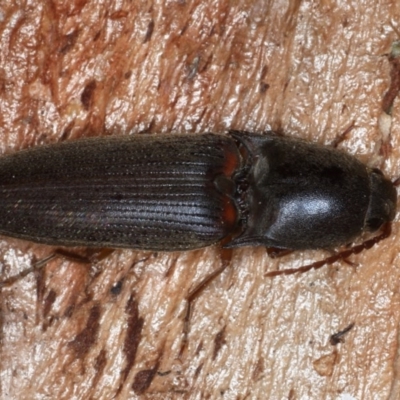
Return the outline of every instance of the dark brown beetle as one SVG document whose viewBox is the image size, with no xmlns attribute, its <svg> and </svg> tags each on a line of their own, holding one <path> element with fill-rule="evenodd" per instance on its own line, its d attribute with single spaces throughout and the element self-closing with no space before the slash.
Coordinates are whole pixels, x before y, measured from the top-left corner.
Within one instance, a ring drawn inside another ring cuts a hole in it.
<svg viewBox="0 0 400 400">
<path fill-rule="evenodd" d="M 212 134 L 192 135 L 143 135 L 86 139 L 29 149 L 0 157 L 0 234 L 53 245 L 72 246 L 121 247 L 163 251 L 190 250 L 221 242 L 227 247 L 260 246 L 295 249 L 330 248 L 351 242 L 364 231 L 375 231 L 394 218 L 396 209 L 396 191 L 392 183 L 378 170 L 367 167 L 353 157 L 335 149 L 278 136 L 272 133 L 260 134 L 234 132 L 228 136 Z"/>
</svg>

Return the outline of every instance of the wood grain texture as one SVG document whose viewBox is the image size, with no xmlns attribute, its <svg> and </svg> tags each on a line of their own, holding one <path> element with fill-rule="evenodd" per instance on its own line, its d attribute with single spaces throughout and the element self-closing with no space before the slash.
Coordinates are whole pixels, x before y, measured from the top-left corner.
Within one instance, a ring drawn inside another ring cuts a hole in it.
<svg viewBox="0 0 400 400">
<path fill-rule="evenodd" d="M 228 129 L 259 131 L 270 129 L 328 145 L 354 121 L 354 127 L 340 146 L 372 166 L 380 167 L 389 177 L 399 178 L 400 112 L 389 54 L 393 41 L 399 39 L 395 29 L 400 17 L 398 0 L 310 1 L 259 0 L 236 2 L 216 0 L 132 2 L 128 1 L 21 1 L 0 4 L 0 152 L 5 153 L 32 146 L 75 138 L 108 134 L 224 131 Z M 196 283 L 223 263 L 218 247 L 173 254 L 116 250 L 108 258 L 90 266 L 55 259 L 39 274 L 32 274 L 11 287 L 1 289 L 0 394 L 6 399 L 283 399 L 398 399 L 400 391 L 399 332 L 400 308 L 400 271 L 398 222 L 396 218 L 391 238 L 351 259 L 353 266 L 341 263 L 298 276 L 265 279 L 266 271 L 300 266 L 328 255 L 323 252 L 296 252 L 276 261 L 268 258 L 263 248 L 234 249 L 229 269 L 205 289 L 194 305 L 187 351 L 179 358 L 182 339 L 185 298 Z M 53 248 L 4 237 L 0 243 L 1 275 L 13 275 L 52 252 Z M 330 336 L 353 323 L 354 327 L 337 346 L 330 345 Z M 383 112 L 383 100 L 389 88 L 393 102 L 390 115 Z"/>
</svg>

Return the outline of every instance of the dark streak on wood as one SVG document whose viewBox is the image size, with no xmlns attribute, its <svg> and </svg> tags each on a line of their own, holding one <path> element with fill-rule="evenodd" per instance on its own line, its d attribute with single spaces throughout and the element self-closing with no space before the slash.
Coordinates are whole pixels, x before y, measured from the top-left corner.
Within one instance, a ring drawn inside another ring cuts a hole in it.
<svg viewBox="0 0 400 400">
<path fill-rule="evenodd" d="M 75 0 L 74 2 L 70 2 L 72 3 L 72 7 L 71 11 L 70 16 L 76 15 L 80 15 L 79 14 L 85 6 L 87 4 L 88 0 Z"/>
<path fill-rule="evenodd" d="M 165 274 L 164 277 L 167 278 L 171 277 L 175 270 L 175 268 L 177 264 L 177 258 L 174 258 L 168 268 L 168 269 Z"/>
<path fill-rule="evenodd" d="M 196 349 L 195 354 L 197 357 L 203 349 L 203 341 L 200 341 Z"/>
<path fill-rule="evenodd" d="M 45 269 L 43 268 L 39 268 L 41 269 L 35 270 L 36 278 L 36 292 L 38 304 L 40 304 L 43 300 L 46 288 L 45 283 Z M 35 262 L 35 260 L 32 261 Z"/>
<path fill-rule="evenodd" d="M 213 355 L 212 359 L 215 360 L 222 346 L 226 344 L 225 335 L 226 330 L 226 326 L 224 326 L 221 331 L 217 334 L 214 340 L 214 346 Z"/>
<path fill-rule="evenodd" d="M 213 57 L 214 57 L 212 52 L 204 61 L 200 67 L 199 68 L 199 72 L 203 73 L 204 72 L 209 68 L 212 63 Z"/>
<path fill-rule="evenodd" d="M 103 30 L 99 30 L 94 37 L 93 40 L 95 42 L 100 38 L 102 31 Z"/>
<path fill-rule="evenodd" d="M 288 395 L 288 400 L 294 400 L 295 398 L 295 390 L 292 388 L 291 388 Z"/>
<path fill-rule="evenodd" d="M 201 363 L 196 369 L 194 375 L 194 379 L 196 379 L 199 375 L 204 365 L 204 363 Z"/>
<path fill-rule="evenodd" d="M 51 289 L 48 294 L 44 300 L 43 311 L 43 316 L 46 317 L 47 317 L 50 311 L 52 306 L 54 303 L 56 299 L 57 295 L 55 291 Z"/>
<path fill-rule="evenodd" d="M 181 36 L 183 36 L 188 28 L 189 27 L 188 23 L 186 23 L 181 30 L 179 34 Z"/>
<path fill-rule="evenodd" d="M 207 111 L 207 107 L 204 107 L 202 111 L 199 116 L 195 121 L 196 124 L 200 124 L 200 123 L 203 119 Z"/>
<path fill-rule="evenodd" d="M 0 307 L 0 343 L 3 343 L 4 337 L 4 313 L 3 304 L 1 304 Z"/>
<path fill-rule="evenodd" d="M 260 81 L 263 81 L 268 72 L 268 68 L 269 69 L 267 65 L 264 65 L 261 71 L 260 76 Z"/>
<path fill-rule="evenodd" d="M 65 311 L 63 315 L 63 317 L 68 318 L 70 318 L 72 315 L 75 309 L 75 304 L 72 304 L 68 306 Z"/>
<path fill-rule="evenodd" d="M 142 394 L 148 389 L 156 374 L 159 367 L 159 361 L 157 361 L 153 368 L 145 370 L 139 371 L 136 375 L 134 379 L 134 381 L 132 385 L 132 390 L 138 395 Z"/>
<path fill-rule="evenodd" d="M 79 30 L 77 29 L 71 33 L 66 35 L 61 39 L 61 43 L 59 52 L 62 54 L 65 54 L 69 52 L 74 46 L 79 36 Z"/>
<path fill-rule="evenodd" d="M 142 336 L 141 336 L 144 320 L 139 314 L 138 304 L 135 298 L 135 293 L 133 293 L 130 298 L 127 304 L 126 308 L 126 312 L 128 315 L 128 326 L 126 330 L 126 333 L 123 351 L 126 356 L 127 363 L 125 367 L 121 372 L 122 378 L 122 382 L 125 381 L 130 371 L 134 364 L 137 351 Z M 121 387 L 119 390 L 123 388 Z"/>
<path fill-rule="evenodd" d="M 110 19 L 113 20 L 117 20 L 122 19 L 128 17 L 129 13 L 127 11 L 123 10 L 119 10 L 115 12 L 114 12 L 110 15 Z"/>
<path fill-rule="evenodd" d="M 263 82 L 260 82 L 259 90 L 261 94 L 262 94 L 266 93 L 270 86 L 268 83 L 261 81 Z"/>
<path fill-rule="evenodd" d="M 258 381 L 260 377 L 264 371 L 265 367 L 264 362 L 264 360 L 261 356 L 258 360 L 256 365 L 253 371 L 252 376 L 253 381 Z"/>
<path fill-rule="evenodd" d="M 93 102 L 94 93 L 97 86 L 97 84 L 95 80 L 91 80 L 85 87 L 81 95 L 81 102 L 85 110 L 89 110 Z"/>
<path fill-rule="evenodd" d="M 150 41 L 154 30 L 154 20 L 151 20 L 148 25 L 147 29 L 143 43 L 146 43 Z"/>
<path fill-rule="evenodd" d="M 0 71 L 0 93 L 1 95 L 5 95 L 7 90 L 7 88 L 9 85 L 9 84 L 6 73 L 4 71 Z M 2 122 L 2 126 L 4 126 L 3 116 L 1 116 L 2 120 L 0 122 Z"/>
<path fill-rule="evenodd" d="M 96 387 L 98 382 L 103 375 L 103 372 L 107 363 L 107 352 L 103 349 L 102 349 L 99 354 L 96 358 L 94 365 L 94 368 L 96 372 L 92 382 L 92 387 Z"/>
<path fill-rule="evenodd" d="M 98 331 L 99 331 L 100 324 L 99 322 L 101 314 L 101 307 L 97 304 L 92 307 L 86 326 L 80 333 L 76 335 L 75 339 L 67 344 L 72 348 L 75 353 L 77 358 L 84 358 L 87 354 L 92 346 L 96 343 Z"/>
</svg>

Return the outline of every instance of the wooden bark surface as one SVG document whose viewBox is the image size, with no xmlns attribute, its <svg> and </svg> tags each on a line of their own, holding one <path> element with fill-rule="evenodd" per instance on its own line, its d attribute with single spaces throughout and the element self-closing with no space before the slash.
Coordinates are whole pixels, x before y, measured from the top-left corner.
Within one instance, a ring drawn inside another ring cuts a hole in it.
<svg viewBox="0 0 400 400">
<path fill-rule="evenodd" d="M 390 178 L 400 177 L 400 108 L 389 55 L 392 43 L 399 39 L 400 3 L 396 0 L 311 1 L 284 0 L 104 1 L 87 0 L 63 1 L 16 0 L 0 3 L 0 152 L 5 153 L 28 147 L 85 136 L 116 134 L 223 131 L 234 129 L 257 131 L 272 129 L 312 141 L 329 144 L 354 122 L 355 126 L 340 146 L 371 166 L 381 167 Z M 118 250 L 96 264 L 88 266 L 59 259 L 48 264 L 42 273 L 32 274 L 0 292 L 0 393 L 2 399 L 343 399 L 400 399 L 399 323 L 400 317 L 400 280 L 399 233 L 397 217 L 391 237 L 367 251 L 351 258 L 355 266 L 339 263 L 300 275 L 264 278 L 267 271 L 304 265 L 328 255 L 322 251 L 297 252 L 275 261 L 267 257 L 264 248 L 234 249 L 229 268 L 205 289 L 194 305 L 188 347 L 180 358 L 186 295 L 201 279 L 222 264 L 219 246 L 185 253 L 158 253 Z M 1 276 L 11 276 L 54 251 L 50 247 L 2 237 L 0 244 Z M 354 322 L 344 342 L 332 347 L 328 338 Z M 391 116 L 382 111 L 394 99 Z M 390 87 L 391 98 L 383 100 Z"/>
</svg>

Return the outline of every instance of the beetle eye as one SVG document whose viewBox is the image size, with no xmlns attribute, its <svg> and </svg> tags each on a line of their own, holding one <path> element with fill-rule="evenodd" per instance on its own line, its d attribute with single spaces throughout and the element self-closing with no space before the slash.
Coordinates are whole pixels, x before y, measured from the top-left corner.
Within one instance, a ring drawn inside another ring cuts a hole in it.
<svg viewBox="0 0 400 400">
<path fill-rule="evenodd" d="M 377 230 L 381 227 L 384 222 L 385 221 L 381 218 L 370 218 L 366 223 L 367 226 L 370 231 L 373 232 Z"/>
</svg>

